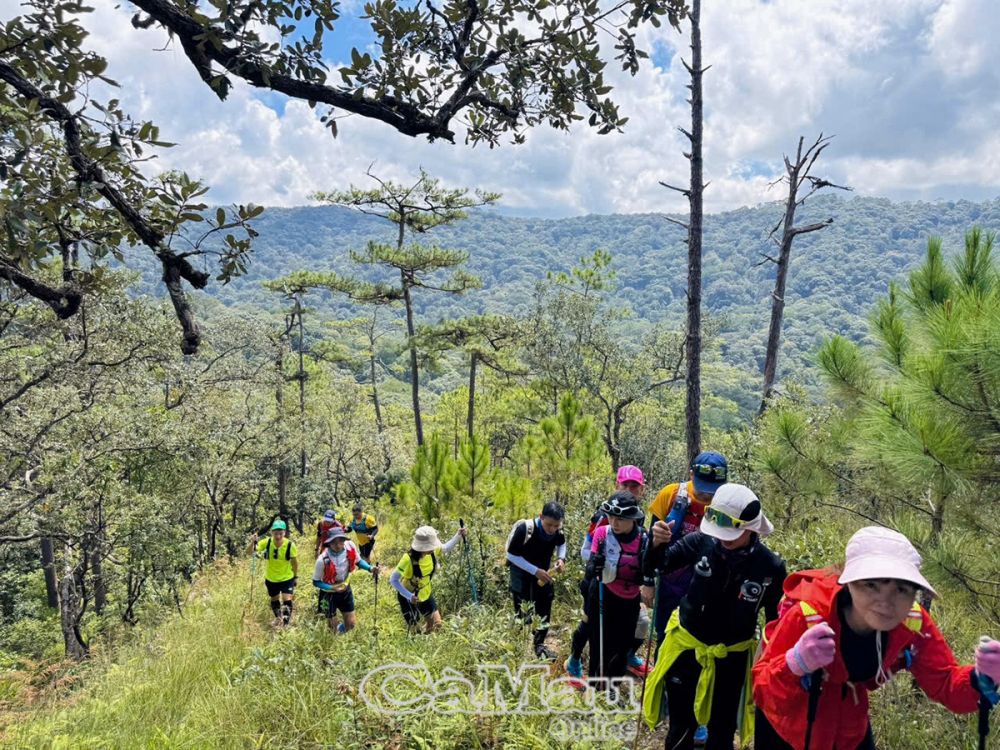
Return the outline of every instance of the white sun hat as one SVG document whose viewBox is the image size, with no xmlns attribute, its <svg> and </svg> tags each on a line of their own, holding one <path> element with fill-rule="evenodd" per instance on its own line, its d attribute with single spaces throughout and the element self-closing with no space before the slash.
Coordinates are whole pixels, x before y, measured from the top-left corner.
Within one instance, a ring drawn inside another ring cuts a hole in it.
<svg viewBox="0 0 1000 750">
<path fill-rule="evenodd" d="M 887 528 L 876 526 L 869 526 L 859 530 L 848 541 L 845 555 L 846 559 L 844 569 L 837 581 L 842 584 L 864 580 L 881 579 L 893 579 L 907 581 L 937 597 L 936 592 L 919 570 L 923 559 L 910 541 L 901 533 Z"/>
</svg>

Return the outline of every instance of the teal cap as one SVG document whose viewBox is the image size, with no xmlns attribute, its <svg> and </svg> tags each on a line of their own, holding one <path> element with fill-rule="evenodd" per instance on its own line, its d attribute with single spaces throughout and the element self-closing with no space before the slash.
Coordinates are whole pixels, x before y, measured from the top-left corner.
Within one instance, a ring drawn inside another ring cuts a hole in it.
<svg viewBox="0 0 1000 750">
<path fill-rule="evenodd" d="M 271 527 L 271 531 L 278 530 L 287 530 L 287 525 L 284 521 L 280 519 L 276 519 L 273 523 Z"/>
</svg>

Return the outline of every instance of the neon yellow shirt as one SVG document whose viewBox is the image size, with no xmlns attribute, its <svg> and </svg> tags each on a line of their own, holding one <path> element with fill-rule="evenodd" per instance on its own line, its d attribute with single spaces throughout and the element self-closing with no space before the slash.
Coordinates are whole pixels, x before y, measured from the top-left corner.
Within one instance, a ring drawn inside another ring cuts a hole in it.
<svg viewBox="0 0 1000 750">
<path fill-rule="evenodd" d="M 421 572 L 420 577 L 415 577 L 409 553 L 403 555 L 396 569 L 400 574 L 401 581 L 406 590 L 417 593 L 417 600 L 421 602 L 428 600 L 432 594 L 431 586 L 432 572 L 436 572 L 433 558 L 437 557 L 437 570 L 442 564 L 439 556 L 425 553 L 420 559 L 418 564 Z"/>
<path fill-rule="evenodd" d="M 290 539 L 286 538 L 280 548 L 276 546 L 270 536 L 258 541 L 256 552 L 258 557 L 266 558 L 265 573 L 265 579 L 274 583 L 287 581 L 295 577 L 291 561 L 297 559 L 297 547 Z"/>
</svg>

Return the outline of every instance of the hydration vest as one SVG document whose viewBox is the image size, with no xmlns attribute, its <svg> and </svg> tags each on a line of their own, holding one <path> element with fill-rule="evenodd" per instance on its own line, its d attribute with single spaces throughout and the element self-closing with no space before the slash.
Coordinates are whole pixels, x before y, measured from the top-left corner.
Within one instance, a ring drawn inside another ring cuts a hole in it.
<svg viewBox="0 0 1000 750">
<path fill-rule="evenodd" d="M 324 551 L 323 556 L 323 582 L 333 586 L 347 585 L 351 575 L 357 567 L 358 559 L 358 554 L 353 545 L 347 545 L 345 549 L 347 556 L 347 565 L 348 569 L 345 578 L 341 581 L 336 580 L 337 573 L 335 561 L 333 560 L 328 551 Z"/>
<path fill-rule="evenodd" d="M 331 530 L 336 526 L 342 526 L 337 520 L 330 521 L 322 520 L 317 524 L 317 535 L 322 543 Z"/>
<path fill-rule="evenodd" d="M 419 579 L 423 578 L 424 576 L 419 559 L 416 563 L 411 559 L 411 566 L 413 574 L 410 580 L 412 581 L 416 581 L 415 588 L 419 588 Z M 432 552 L 431 554 L 432 566 L 431 570 L 427 575 L 428 580 L 432 578 L 437 568 L 437 563 L 436 554 Z"/>
</svg>

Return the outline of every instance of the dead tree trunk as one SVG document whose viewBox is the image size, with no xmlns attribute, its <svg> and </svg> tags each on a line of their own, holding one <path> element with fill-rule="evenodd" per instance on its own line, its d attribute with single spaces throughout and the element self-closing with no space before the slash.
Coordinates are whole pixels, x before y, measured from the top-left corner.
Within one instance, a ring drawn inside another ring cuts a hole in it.
<svg viewBox="0 0 1000 750">
<path fill-rule="evenodd" d="M 287 488 L 289 471 L 285 456 L 285 445 L 279 445 L 278 450 L 277 485 L 278 493 L 279 515 L 283 519 L 288 518 L 287 493 Z M 276 360 L 277 377 L 276 394 L 277 416 L 280 421 L 284 421 L 284 384 L 285 378 L 283 365 L 284 353 L 284 336 L 278 340 L 278 348 Z"/>
<path fill-rule="evenodd" d="M 472 351 L 470 355 L 470 361 L 469 390 L 467 413 L 467 434 L 470 439 L 474 436 L 474 420 L 476 379 L 478 356 L 477 351 Z"/>
<path fill-rule="evenodd" d="M 704 71 L 701 62 L 700 0 L 692 0 L 692 64 L 688 67 L 691 77 L 691 102 L 692 118 L 690 164 L 690 207 L 688 245 L 687 356 L 688 364 L 686 408 L 686 441 L 689 463 L 701 449 L 700 411 L 701 331 L 702 243 L 703 195 L 703 109 L 702 78 Z"/>
<path fill-rule="evenodd" d="M 405 272 L 401 271 L 404 303 L 405 307 L 410 366 L 411 388 L 411 394 L 417 445 L 422 446 L 424 442 L 419 392 L 419 379 L 418 358 L 414 314 L 411 293 L 411 283 L 407 278 Z"/>
<path fill-rule="evenodd" d="M 297 376 L 299 395 L 299 438 L 300 450 L 299 483 L 296 522 L 297 528 L 300 534 L 304 528 L 305 518 L 305 504 L 304 481 L 307 471 L 307 459 L 305 443 L 305 386 L 306 376 L 304 366 L 304 332 L 303 311 L 300 294 L 295 296 L 295 317 L 297 321 L 298 337 L 298 371 Z"/>
<path fill-rule="evenodd" d="M 764 369 L 762 396 L 758 414 L 763 414 L 773 394 L 776 376 L 785 301 L 785 296 L 791 249 L 795 237 L 822 229 L 831 224 L 833 219 L 829 218 L 824 221 L 798 226 L 794 225 L 796 209 L 809 197 L 824 187 L 831 187 L 847 190 L 851 189 L 811 176 L 810 170 L 831 139 L 820 134 L 816 141 L 803 152 L 804 139 L 800 137 L 794 162 L 785 156 L 786 175 L 778 180 L 788 182 L 788 193 L 783 216 L 769 234 L 769 238 L 779 246 L 778 259 L 765 254 L 761 263 L 770 262 L 777 265 Z M 810 186 L 809 192 L 799 199 L 799 191 L 807 181 Z M 781 233 L 780 241 L 775 237 L 780 229 Z"/>
<path fill-rule="evenodd" d="M 666 219 L 687 229 L 688 263 L 687 288 L 687 324 L 685 350 L 687 362 L 686 383 L 685 437 L 689 462 L 701 449 L 700 411 L 701 389 L 700 385 L 701 365 L 701 312 L 703 195 L 706 185 L 703 181 L 703 106 L 702 77 L 707 68 L 702 67 L 700 15 L 701 0 L 693 0 L 690 9 L 692 59 L 690 64 L 683 63 L 690 76 L 691 129 L 679 128 L 690 144 L 690 151 L 684 154 L 689 161 L 690 171 L 689 188 L 679 188 L 664 182 L 659 183 L 688 197 L 689 215 L 687 224 L 667 217 Z"/>
</svg>

